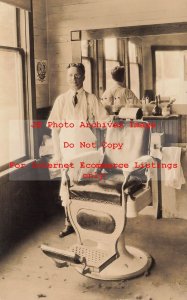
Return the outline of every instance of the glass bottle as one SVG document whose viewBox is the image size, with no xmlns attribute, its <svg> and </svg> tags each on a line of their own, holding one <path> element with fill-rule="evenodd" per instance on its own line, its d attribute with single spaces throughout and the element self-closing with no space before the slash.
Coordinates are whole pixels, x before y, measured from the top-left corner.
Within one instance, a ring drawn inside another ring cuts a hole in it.
<svg viewBox="0 0 187 300">
<path fill-rule="evenodd" d="M 157 116 L 161 116 L 162 114 L 162 109 L 159 105 L 159 102 L 160 96 L 156 96 L 155 99 L 155 105 L 152 111 L 152 115 Z"/>
<path fill-rule="evenodd" d="M 142 99 L 142 104 L 143 116 L 148 116 L 149 115 L 148 106 L 149 102 L 149 98 L 144 96 Z"/>
</svg>

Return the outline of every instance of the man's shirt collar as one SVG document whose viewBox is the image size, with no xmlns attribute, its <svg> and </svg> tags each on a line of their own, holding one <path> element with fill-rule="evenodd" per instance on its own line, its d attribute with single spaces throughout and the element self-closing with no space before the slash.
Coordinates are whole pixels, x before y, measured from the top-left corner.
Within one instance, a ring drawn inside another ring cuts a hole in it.
<svg viewBox="0 0 187 300">
<path fill-rule="evenodd" d="M 84 90 L 83 87 L 81 88 L 80 89 L 75 91 L 76 90 L 70 89 L 72 95 L 76 95 L 74 94 L 77 93 L 77 97 L 78 96 L 83 93 Z"/>
</svg>

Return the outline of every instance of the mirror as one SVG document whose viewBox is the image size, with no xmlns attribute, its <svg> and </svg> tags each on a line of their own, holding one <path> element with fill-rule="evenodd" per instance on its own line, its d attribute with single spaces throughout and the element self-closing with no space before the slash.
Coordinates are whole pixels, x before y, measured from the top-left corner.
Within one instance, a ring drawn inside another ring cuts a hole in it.
<svg viewBox="0 0 187 300">
<path fill-rule="evenodd" d="M 187 95 L 187 46 L 153 46 L 153 78 L 154 90 L 156 94 L 160 94 L 163 98 L 167 99 L 169 95 L 170 96 L 174 97 L 177 103 L 183 104 L 187 103 L 186 99 Z"/>
<path fill-rule="evenodd" d="M 150 101 L 155 99 L 155 95 L 160 94 L 162 99 L 168 99 L 172 97 L 176 98 L 176 104 L 187 104 L 187 23 L 176 23 L 174 24 L 167 24 L 147 26 L 138 26 L 123 28 L 103 29 L 82 31 L 81 40 L 81 58 L 86 68 L 86 74 L 85 89 L 96 94 L 100 98 L 107 87 L 112 84 L 112 79 L 110 73 L 112 68 L 117 65 L 124 65 L 126 70 L 125 75 L 125 85 L 132 90 L 140 100 L 144 96 L 148 96 Z"/>
</svg>

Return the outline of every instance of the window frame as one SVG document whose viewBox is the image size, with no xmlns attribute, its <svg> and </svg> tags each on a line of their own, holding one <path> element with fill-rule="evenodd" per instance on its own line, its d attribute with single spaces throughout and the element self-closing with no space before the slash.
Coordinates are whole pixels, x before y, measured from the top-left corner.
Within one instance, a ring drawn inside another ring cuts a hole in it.
<svg viewBox="0 0 187 300">
<path fill-rule="evenodd" d="M 23 10 L 19 8 L 15 8 L 16 12 L 15 24 L 16 28 L 16 47 L 0 45 L 0 49 L 16 52 L 20 54 L 21 60 L 22 82 L 23 104 L 23 109 L 24 137 L 25 141 L 24 145 L 25 149 L 25 155 L 20 157 L 12 162 L 16 164 L 23 162 L 30 159 L 34 159 L 38 152 L 37 147 L 37 134 L 33 128 L 31 128 L 30 120 L 32 121 L 36 112 L 35 96 L 34 73 L 34 55 L 32 29 L 32 16 L 30 12 Z M 0 172 L 4 171 L 9 169 L 10 161 L 0 166 Z"/>
</svg>

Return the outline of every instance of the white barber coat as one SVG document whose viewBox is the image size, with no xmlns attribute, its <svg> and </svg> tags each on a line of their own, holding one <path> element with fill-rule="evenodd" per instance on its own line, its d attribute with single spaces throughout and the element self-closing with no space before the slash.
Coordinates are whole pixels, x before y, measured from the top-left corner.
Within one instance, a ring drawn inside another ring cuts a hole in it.
<svg viewBox="0 0 187 300">
<path fill-rule="evenodd" d="M 87 92 L 82 88 L 77 91 L 77 95 L 78 101 L 77 105 L 74 107 L 72 100 L 75 93 L 76 92 L 71 89 L 66 92 L 66 93 L 59 95 L 55 101 L 55 102 L 49 117 L 48 122 L 53 122 L 51 121 L 59 122 L 72 120 L 76 120 L 87 121 L 92 122 L 102 120 L 106 120 L 107 116 L 106 110 L 104 109 L 102 105 L 97 99 L 95 95 Z"/>
<path fill-rule="evenodd" d="M 73 101 L 73 96 L 75 95 L 75 91 L 71 90 L 71 89 L 57 97 L 53 106 L 52 110 L 50 114 L 47 122 L 54 122 L 58 123 L 65 122 L 71 122 L 75 124 L 75 128 L 63 128 L 59 129 L 59 139 L 61 155 L 63 163 L 72 160 L 70 159 L 72 156 L 72 159 L 78 154 L 85 152 L 89 152 L 94 150 L 92 148 L 82 149 L 79 148 L 79 143 L 84 141 L 92 143 L 96 141 L 96 137 L 92 132 L 90 128 L 80 128 L 79 126 L 81 121 L 87 122 L 87 121 L 91 123 L 97 121 L 107 120 L 109 116 L 106 111 L 102 104 L 98 101 L 95 95 L 87 92 L 82 88 L 77 91 L 78 102 L 74 108 Z M 64 206 L 66 206 L 67 198 L 67 191 L 65 186 L 61 182 L 60 195 Z M 64 143 L 65 141 L 76 144 L 74 148 L 64 148 Z M 62 172 L 62 179 L 63 177 L 63 170 Z"/>
</svg>

